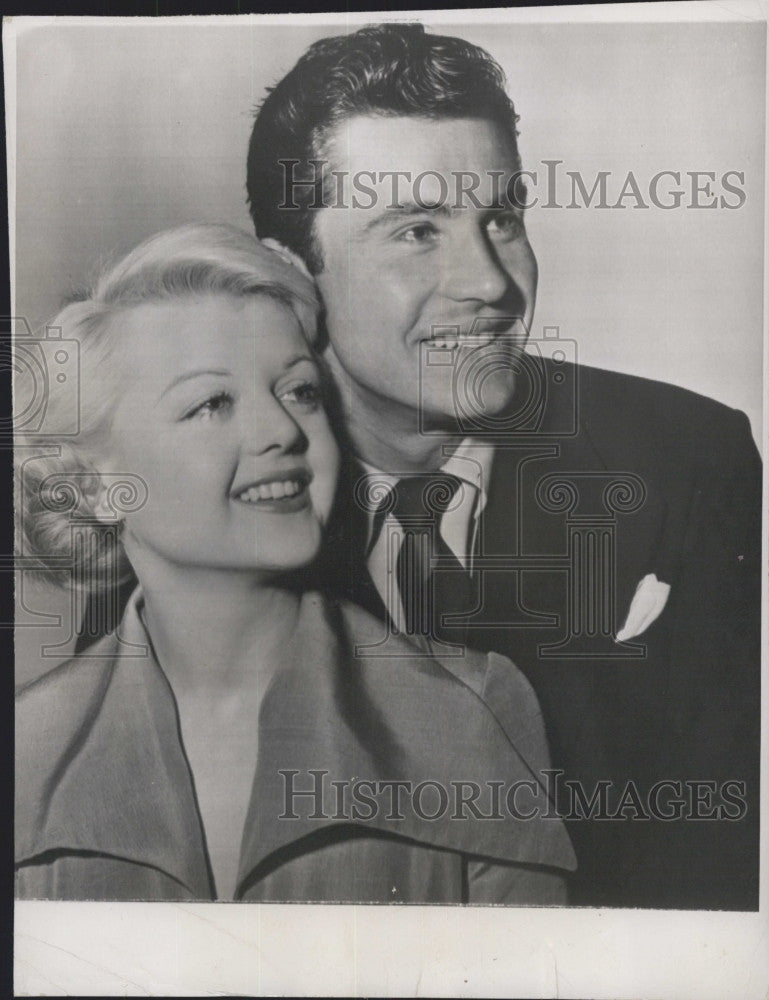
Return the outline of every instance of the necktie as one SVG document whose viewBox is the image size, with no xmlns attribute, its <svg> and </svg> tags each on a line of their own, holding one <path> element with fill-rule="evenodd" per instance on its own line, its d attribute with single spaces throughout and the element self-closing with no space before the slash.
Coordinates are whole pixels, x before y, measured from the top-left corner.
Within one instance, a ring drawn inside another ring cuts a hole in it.
<svg viewBox="0 0 769 1000">
<path fill-rule="evenodd" d="M 403 540 L 397 557 L 396 576 L 404 617 L 403 627 L 407 635 L 458 643 L 464 642 L 466 630 L 463 626 L 443 626 L 441 619 L 446 614 L 468 613 L 472 608 L 472 585 L 469 575 L 444 541 L 439 530 L 442 516 L 456 504 L 460 489 L 471 488 L 456 477 L 443 473 L 404 477 L 394 487 L 394 502 L 390 510 L 403 529 Z"/>
</svg>

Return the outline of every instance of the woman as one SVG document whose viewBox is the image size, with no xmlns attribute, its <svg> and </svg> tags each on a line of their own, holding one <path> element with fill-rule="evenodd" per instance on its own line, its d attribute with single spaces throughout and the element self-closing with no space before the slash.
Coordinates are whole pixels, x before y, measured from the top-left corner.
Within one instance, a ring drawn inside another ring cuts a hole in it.
<svg viewBox="0 0 769 1000">
<path fill-rule="evenodd" d="M 306 571 L 318 554 L 335 487 L 338 455 L 322 404 L 322 379 L 311 349 L 318 305 L 310 281 L 284 257 L 228 226 L 188 226 L 150 238 L 102 276 L 89 298 L 66 307 L 52 323 L 81 345 L 81 418 L 77 436 L 42 439 L 19 451 L 21 524 L 26 546 L 51 573 L 74 550 L 74 581 L 116 580 L 127 562 L 140 582 L 115 632 L 21 691 L 17 703 L 17 894 L 23 898 L 90 899 L 180 899 L 563 903 L 564 871 L 574 867 L 573 853 L 560 819 L 542 818 L 548 804 L 536 778 L 548 761 L 536 697 L 510 662 L 469 653 L 453 671 L 393 638 L 372 657 L 355 654 L 380 642 L 380 625 L 361 610 L 333 602 L 310 588 Z M 72 538 L 86 526 L 89 543 L 72 546 Z M 49 414 L 59 405 L 53 386 Z"/>
</svg>

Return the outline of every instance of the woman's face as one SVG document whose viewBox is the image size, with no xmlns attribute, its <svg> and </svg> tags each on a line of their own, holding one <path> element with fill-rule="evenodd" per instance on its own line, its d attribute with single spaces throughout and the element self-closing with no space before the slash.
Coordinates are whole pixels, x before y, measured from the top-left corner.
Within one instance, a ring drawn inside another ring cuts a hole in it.
<svg viewBox="0 0 769 1000">
<path fill-rule="evenodd" d="M 184 567 L 282 571 L 306 565 L 316 555 L 333 499 L 339 456 L 322 404 L 319 371 L 292 311 L 267 295 L 235 296 L 212 294 L 133 307 L 118 318 L 116 334 L 127 362 L 109 435 L 108 453 L 100 467 L 105 471 L 141 475 L 148 487 L 148 501 L 142 509 L 125 516 L 124 539 L 130 557 L 146 550 Z"/>
</svg>

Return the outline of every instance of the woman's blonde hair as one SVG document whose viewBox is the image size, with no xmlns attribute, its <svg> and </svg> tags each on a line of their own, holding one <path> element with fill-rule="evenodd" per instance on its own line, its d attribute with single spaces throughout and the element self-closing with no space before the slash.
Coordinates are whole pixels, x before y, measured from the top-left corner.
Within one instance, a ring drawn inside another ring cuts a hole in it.
<svg viewBox="0 0 769 1000">
<path fill-rule="evenodd" d="M 295 316 L 309 344 L 315 339 L 319 306 L 314 286 L 300 262 L 287 252 L 266 246 L 247 233 L 227 225 L 192 224 L 157 233 L 102 271 L 88 293 L 63 308 L 46 326 L 64 341 L 76 342 L 79 361 L 76 385 L 46 379 L 43 424 L 34 434 L 17 425 L 15 436 L 17 551 L 23 565 L 49 580 L 88 590 L 119 584 L 128 571 L 121 545 L 115 543 L 117 520 L 112 528 L 96 510 L 97 500 L 103 496 L 104 485 L 94 462 L 95 451 L 107 436 L 120 378 L 130 377 L 130 368 L 116 364 L 121 326 L 113 321 L 122 312 L 145 303 L 216 293 L 237 296 L 264 294 L 281 301 Z M 110 498 L 117 512 L 142 502 L 141 489 L 127 477 L 118 478 Z M 87 527 L 87 542 L 74 543 L 73 526 Z M 76 427 L 73 423 L 73 391 L 77 392 Z"/>
</svg>

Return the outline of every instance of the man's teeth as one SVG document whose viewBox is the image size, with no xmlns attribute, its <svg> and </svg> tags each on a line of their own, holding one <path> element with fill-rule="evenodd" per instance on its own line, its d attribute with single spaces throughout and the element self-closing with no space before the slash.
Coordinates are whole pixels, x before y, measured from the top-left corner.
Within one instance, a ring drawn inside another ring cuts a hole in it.
<svg viewBox="0 0 769 1000">
<path fill-rule="evenodd" d="M 453 337 L 432 337 L 429 341 L 429 346 L 441 349 L 454 350 L 461 345 L 467 345 L 478 346 L 481 344 L 491 343 L 495 338 L 493 333 L 483 333 L 481 334 L 458 335 Z"/>
<path fill-rule="evenodd" d="M 296 480 L 287 480 L 283 481 L 274 481 L 250 487 L 237 496 L 240 501 L 253 503 L 261 501 L 276 500 L 293 497 L 301 491 L 303 485 Z"/>
</svg>

